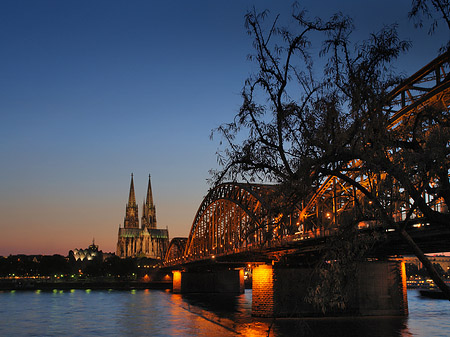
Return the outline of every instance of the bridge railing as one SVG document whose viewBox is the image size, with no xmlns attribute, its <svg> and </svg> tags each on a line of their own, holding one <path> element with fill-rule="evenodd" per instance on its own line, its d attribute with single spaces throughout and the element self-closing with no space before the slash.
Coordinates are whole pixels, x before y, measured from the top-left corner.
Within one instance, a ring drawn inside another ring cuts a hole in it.
<svg viewBox="0 0 450 337">
<path fill-rule="evenodd" d="M 184 256 L 166 261 L 164 261 L 163 266 L 167 267 L 180 266 L 195 262 L 208 261 L 206 260 L 213 261 L 221 257 L 230 255 L 248 253 L 254 251 L 260 251 L 266 249 L 288 246 L 294 244 L 322 239 L 336 235 L 340 229 L 338 228 L 319 229 L 312 231 L 298 232 L 292 235 L 288 235 L 279 240 L 276 245 L 273 242 L 262 245 L 249 246 L 244 248 L 234 248 L 226 252 L 216 254 L 214 250 L 197 254 L 191 254 L 187 256 Z M 371 230 L 380 230 L 385 233 L 394 232 L 398 229 L 397 228 L 383 225 L 380 221 L 362 221 L 358 223 L 358 230 L 364 231 Z M 415 231 L 421 231 L 429 228 L 430 224 L 422 221 L 418 218 L 418 222 L 410 224 L 409 228 Z"/>
</svg>

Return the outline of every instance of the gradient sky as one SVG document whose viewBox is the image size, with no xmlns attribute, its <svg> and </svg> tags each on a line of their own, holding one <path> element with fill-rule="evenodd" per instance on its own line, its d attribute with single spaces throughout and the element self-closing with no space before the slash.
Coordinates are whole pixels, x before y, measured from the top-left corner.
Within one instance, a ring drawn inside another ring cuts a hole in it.
<svg viewBox="0 0 450 337">
<path fill-rule="evenodd" d="M 258 10 L 269 9 L 273 15 L 281 13 L 280 22 L 290 23 L 291 2 L 287 1 L 175 1 L 1 0 L 0 5 L 0 184 L 0 255 L 18 254 L 67 254 L 70 249 L 87 247 L 93 238 L 103 251 L 115 251 L 118 227 L 122 224 L 129 190 L 130 174 L 134 172 L 136 196 L 140 207 L 146 191 L 148 173 L 152 175 L 153 196 L 156 204 L 158 227 L 168 227 L 170 237 L 188 236 L 194 215 L 209 187 L 206 180 L 210 169 L 217 167 L 215 154 L 219 139 L 209 140 L 211 129 L 231 120 L 241 104 L 240 89 L 253 68 L 246 56 L 252 52 L 251 41 L 244 28 L 244 14 L 255 5 Z M 366 38 L 370 32 L 378 31 L 384 24 L 398 22 L 402 38 L 410 38 L 415 45 L 408 56 L 398 63 L 399 73 L 412 74 L 436 56 L 438 47 L 448 38 L 448 31 L 440 30 L 431 37 L 415 29 L 407 17 L 410 1 L 328 1 L 299 1 L 314 17 L 341 11 L 354 17 L 357 31 L 356 39 Z"/>
</svg>

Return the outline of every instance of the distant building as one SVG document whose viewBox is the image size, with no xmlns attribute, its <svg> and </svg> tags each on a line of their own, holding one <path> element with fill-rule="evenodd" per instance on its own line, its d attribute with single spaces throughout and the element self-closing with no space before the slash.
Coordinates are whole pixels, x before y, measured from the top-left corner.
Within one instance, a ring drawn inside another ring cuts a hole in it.
<svg viewBox="0 0 450 337">
<path fill-rule="evenodd" d="M 136 202 L 134 188 L 133 175 L 132 173 L 128 203 L 126 205 L 126 212 L 123 227 L 119 227 L 116 255 L 122 258 L 129 257 L 145 257 L 155 259 L 162 259 L 168 247 L 169 242 L 167 229 L 157 229 L 156 210 L 153 200 L 150 175 L 149 178 L 146 198 L 143 204 L 143 213 L 140 226 L 139 223 L 138 206 Z"/>
<path fill-rule="evenodd" d="M 72 258 L 76 261 L 80 261 L 89 260 L 87 261 L 96 260 L 100 260 L 100 262 L 103 258 L 103 252 L 98 250 L 98 245 L 95 245 L 95 241 L 93 240 L 92 244 L 86 249 L 76 249 L 69 251 L 69 259 L 73 259 Z"/>
<path fill-rule="evenodd" d="M 439 264 L 445 272 L 450 272 L 450 256 L 440 255 L 436 255 L 434 256 L 428 255 L 428 258 L 432 264 Z M 417 266 L 418 270 L 424 268 L 422 264 L 417 257 L 413 256 L 406 256 L 402 258 L 405 263 L 413 264 Z"/>
</svg>

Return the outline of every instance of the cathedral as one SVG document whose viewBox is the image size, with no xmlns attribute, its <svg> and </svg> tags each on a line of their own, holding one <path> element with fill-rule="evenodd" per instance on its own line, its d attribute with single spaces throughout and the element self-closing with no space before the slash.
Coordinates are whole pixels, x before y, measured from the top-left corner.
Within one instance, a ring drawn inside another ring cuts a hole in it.
<svg viewBox="0 0 450 337">
<path fill-rule="evenodd" d="M 146 199 L 144 200 L 141 221 L 139 225 L 138 206 L 136 202 L 133 178 L 132 173 L 128 203 L 126 205 L 126 209 L 123 227 L 119 227 L 117 247 L 116 255 L 122 258 L 131 257 L 145 257 L 155 259 L 162 259 L 168 247 L 169 242 L 167 229 L 157 229 L 156 210 L 153 200 L 150 176 L 149 177 Z"/>
</svg>

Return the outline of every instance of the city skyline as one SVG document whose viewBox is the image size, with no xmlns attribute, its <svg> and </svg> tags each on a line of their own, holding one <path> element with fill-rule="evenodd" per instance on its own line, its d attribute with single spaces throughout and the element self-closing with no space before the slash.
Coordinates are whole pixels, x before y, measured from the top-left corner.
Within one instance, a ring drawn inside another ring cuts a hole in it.
<svg viewBox="0 0 450 337">
<path fill-rule="evenodd" d="M 0 231 L 0 255 L 19 254 L 66 254 L 70 249 L 87 247 L 93 238 L 104 252 L 115 251 L 119 224 L 123 224 L 131 174 L 133 172 L 137 203 L 141 205 L 145 196 L 148 176 L 152 175 L 152 184 L 159 228 L 168 228 L 170 237 L 188 236 L 196 212 L 208 190 L 208 170 L 217 167 L 215 152 L 219 144 L 218 138 L 209 139 L 211 130 L 233 119 L 241 104 L 240 89 L 255 66 L 246 59 L 252 51 L 251 40 L 244 27 L 244 14 L 255 5 L 258 12 L 268 8 L 273 16 L 280 13 L 280 22 L 290 23 L 291 4 L 247 1 L 215 2 L 208 1 L 159 3 L 136 1 L 132 3 L 103 1 L 90 2 L 78 1 L 5 1 L 0 4 L 0 35 L 5 51 L 0 57 L 2 76 L 0 95 L 1 125 Z M 433 36 L 426 35 L 427 25 L 419 32 L 407 18 L 410 2 L 401 4 L 384 1 L 366 5 L 352 0 L 337 4 L 329 0 L 320 5 L 305 0 L 299 5 L 308 9 L 312 17 L 320 15 L 325 18 L 339 10 L 355 19 L 355 38 L 361 40 L 384 25 L 398 22 L 401 38 L 410 38 L 413 44 L 412 50 L 395 64 L 399 73 L 410 75 L 432 60 L 449 33 L 439 27 Z"/>
</svg>

